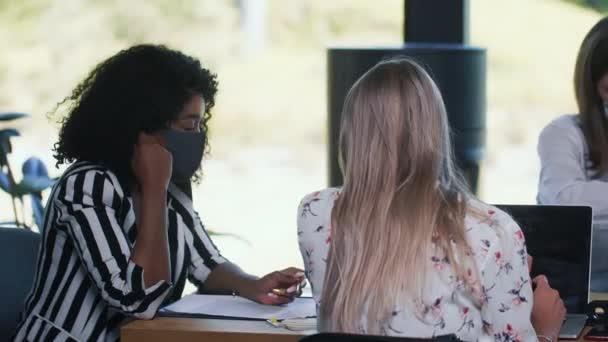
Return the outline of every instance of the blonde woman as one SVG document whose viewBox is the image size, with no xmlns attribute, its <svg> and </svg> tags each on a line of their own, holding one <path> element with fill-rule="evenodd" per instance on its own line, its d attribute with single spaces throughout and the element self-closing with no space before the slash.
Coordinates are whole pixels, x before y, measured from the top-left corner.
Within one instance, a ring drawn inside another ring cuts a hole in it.
<svg viewBox="0 0 608 342">
<path fill-rule="evenodd" d="M 528 341 L 532 340 L 555 341 L 566 310 L 556 291 L 552 290 L 544 277 L 537 280 L 537 290 L 533 293 L 529 276 L 524 238 L 520 229 L 508 215 L 476 199 L 464 189 L 452 164 L 446 112 L 439 90 L 425 71 L 409 59 L 395 59 L 379 63 L 359 79 L 349 92 L 344 106 L 340 145 L 344 186 L 340 189 L 328 189 L 308 195 L 301 202 L 298 213 L 298 236 L 306 270 L 318 307 L 319 331 L 424 337 L 454 334 L 464 340 Z M 539 301 L 532 311 L 533 300 Z"/>
<path fill-rule="evenodd" d="M 588 33 L 583 41 L 578 54 L 575 70 L 574 85 L 578 108 L 578 115 L 564 115 L 552 121 L 541 133 L 538 144 L 538 152 L 541 163 L 541 169 L 537 201 L 541 204 L 574 205 L 587 205 L 592 207 L 594 213 L 593 244 L 591 267 L 591 291 L 604 292 L 608 291 L 608 18 L 603 18 Z"/>
</svg>

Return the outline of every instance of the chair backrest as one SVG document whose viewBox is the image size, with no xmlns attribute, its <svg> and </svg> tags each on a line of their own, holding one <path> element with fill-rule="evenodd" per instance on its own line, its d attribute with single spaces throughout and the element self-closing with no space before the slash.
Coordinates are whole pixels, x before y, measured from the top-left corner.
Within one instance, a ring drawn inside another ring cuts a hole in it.
<svg viewBox="0 0 608 342">
<path fill-rule="evenodd" d="M 403 337 L 383 336 L 361 335 L 338 333 L 321 333 L 313 335 L 307 336 L 301 339 L 300 342 L 339 342 L 343 341 L 356 342 L 429 342 L 433 341 L 440 342 L 454 342 L 461 341 L 454 335 L 448 335 L 431 338 L 419 338 Z"/>
<path fill-rule="evenodd" d="M 8 228 L 0 227 L 0 341 L 8 340 L 12 335 L 21 317 L 21 314 L 24 309 L 25 300 L 32 287 L 36 270 L 37 257 L 40 241 L 40 235 L 29 230 L 17 228 Z"/>
</svg>

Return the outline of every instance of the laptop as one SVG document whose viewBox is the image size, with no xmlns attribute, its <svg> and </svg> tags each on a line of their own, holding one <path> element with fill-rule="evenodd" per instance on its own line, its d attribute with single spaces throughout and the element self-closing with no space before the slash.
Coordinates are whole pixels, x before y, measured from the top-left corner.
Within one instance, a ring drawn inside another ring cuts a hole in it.
<svg viewBox="0 0 608 342">
<path fill-rule="evenodd" d="M 558 290 L 567 310 L 566 318 L 560 332 L 559 339 L 577 339 L 585 326 L 587 319 L 587 313 L 586 308 L 589 301 L 590 267 L 592 227 L 592 208 L 582 206 L 552 206 L 530 205 L 495 205 L 507 213 L 518 223 L 524 234 L 528 252 L 533 258 L 531 278 L 541 274 L 546 275 L 552 288 Z"/>
</svg>

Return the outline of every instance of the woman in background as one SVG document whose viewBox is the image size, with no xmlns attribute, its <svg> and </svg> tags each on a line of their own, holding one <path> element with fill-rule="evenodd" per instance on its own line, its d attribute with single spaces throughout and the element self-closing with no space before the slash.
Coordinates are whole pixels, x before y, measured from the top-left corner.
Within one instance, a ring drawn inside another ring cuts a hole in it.
<svg viewBox="0 0 608 342">
<path fill-rule="evenodd" d="M 456 334 L 461 340 L 474 341 L 487 339 L 505 341 L 556 340 L 565 312 L 563 302 L 543 277 L 536 279 L 537 290 L 533 293 L 528 271 L 527 255 L 522 231 L 508 215 L 478 200 L 465 189 L 452 163 L 446 112 L 440 92 L 428 74 L 417 64 L 407 59 L 395 59 L 379 63 L 359 79 L 348 93 L 344 107 L 340 137 L 341 163 L 345 185 L 339 189 L 328 189 L 308 195 L 301 202 L 298 213 L 298 236 L 306 270 L 318 308 L 318 327 L 320 331 L 423 337 Z"/>
<path fill-rule="evenodd" d="M 591 270 L 591 290 L 601 292 L 608 292 L 608 17 L 598 22 L 584 38 L 577 57 L 574 79 L 574 85 L 578 108 L 578 114 L 561 116 L 544 128 L 539 138 L 538 146 L 541 168 L 537 200 L 539 204 L 554 205 L 587 205 L 593 208 L 594 218 Z"/>
<path fill-rule="evenodd" d="M 121 327 L 129 318 L 152 319 L 160 307 L 180 298 L 188 279 L 204 290 L 230 292 L 263 304 L 283 304 L 291 301 L 296 293 L 296 285 L 303 276 L 296 268 L 275 272 L 261 278 L 250 275 L 222 257 L 206 232 L 190 198 L 190 181 L 198 179 L 197 173 L 208 141 L 208 122 L 217 89 L 216 76 L 200 65 L 199 60 L 162 46 L 139 45 L 120 52 L 98 65 L 63 103 L 69 105 L 67 116 L 63 120 L 55 154 L 58 164 L 73 163 L 61 177 L 49 198 L 35 284 L 26 302 L 25 319 L 21 322 L 15 340 L 40 341 L 62 340 L 79 341 L 117 341 Z M 287 295 L 277 296 L 272 289 L 287 289 Z"/>
</svg>

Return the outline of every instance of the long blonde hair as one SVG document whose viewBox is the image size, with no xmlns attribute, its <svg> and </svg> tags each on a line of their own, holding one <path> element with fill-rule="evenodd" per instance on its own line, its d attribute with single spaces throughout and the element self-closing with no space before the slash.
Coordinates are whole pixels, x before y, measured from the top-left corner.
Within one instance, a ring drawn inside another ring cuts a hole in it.
<svg viewBox="0 0 608 342">
<path fill-rule="evenodd" d="M 349 91 L 344 105 L 340 138 L 340 162 L 344 178 L 344 185 L 332 211 L 331 222 L 331 241 L 320 308 L 320 330 L 374 334 L 383 333 L 399 300 L 421 294 L 425 278 L 431 240 L 444 251 L 457 275 L 464 277 L 462 263 L 469 249 L 465 236 L 464 219 L 468 194 L 453 165 L 446 111 L 439 89 L 424 69 L 410 59 L 400 58 L 380 62 L 360 78 Z"/>
</svg>

